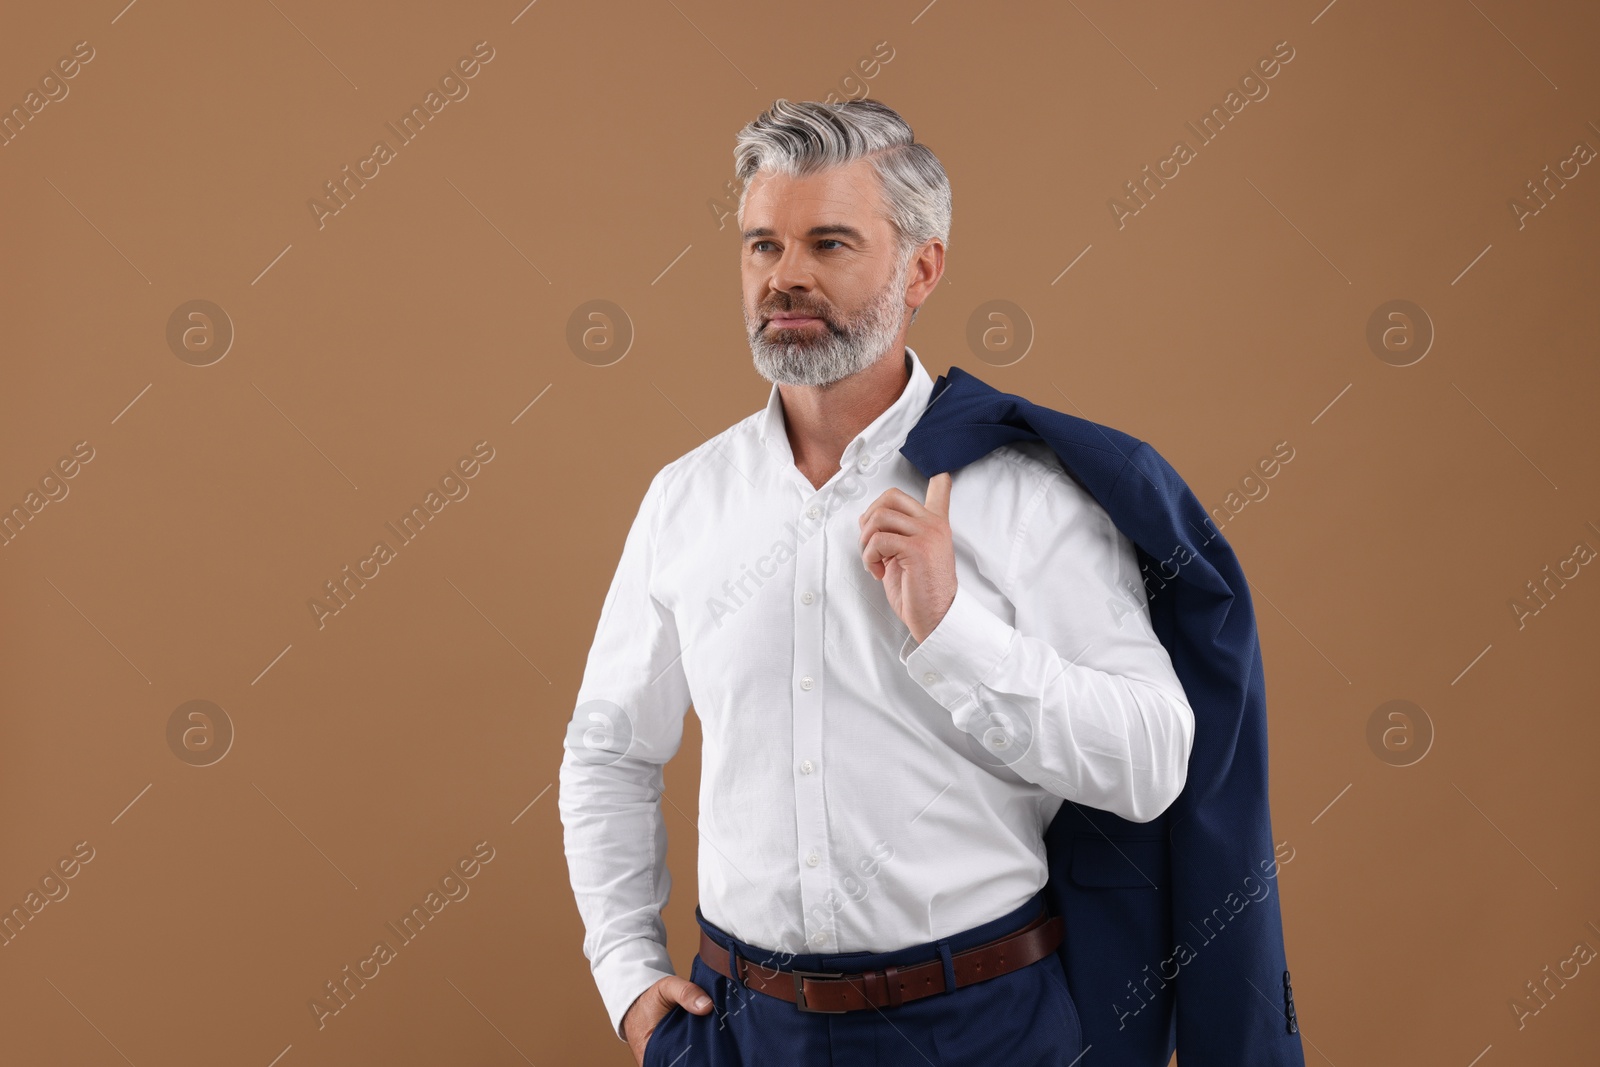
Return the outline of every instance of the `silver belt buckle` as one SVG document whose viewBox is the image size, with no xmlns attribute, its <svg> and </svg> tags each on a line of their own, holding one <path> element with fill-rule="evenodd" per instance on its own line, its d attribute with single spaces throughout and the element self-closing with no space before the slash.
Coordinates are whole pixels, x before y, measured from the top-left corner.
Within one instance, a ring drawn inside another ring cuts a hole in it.
<svg viewBox="0 0 1600 1067">
<path fill-rule="evenodd" d="M 845 977 L 845 972 L 827 972 L 792 970 L 791 974 L 794 980 L 795 1002 L 798 1009 L 802 1012 L 832 1014 L 839 1014 L 846 1013 L 849 1009 L 840 1009 L 834 1010 L 813 1008 L 806 1003 L 803 990 L 803 978 L 840 978 Z"/>
</svg>

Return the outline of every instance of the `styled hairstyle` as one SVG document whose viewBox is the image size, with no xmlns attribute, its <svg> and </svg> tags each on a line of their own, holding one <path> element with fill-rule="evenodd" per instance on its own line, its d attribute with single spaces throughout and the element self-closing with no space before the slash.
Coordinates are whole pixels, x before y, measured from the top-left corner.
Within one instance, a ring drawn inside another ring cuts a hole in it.
<svg viewBox="0 0 1600 1067">
<path fill-rule="evenodd" d="M 902 260 L 920 244 L 936 236 L 948 247 L 952 205 L 951 189 L 945 172 L 932 150 L 915 141 L 911 126 L 893 109 L 872 99 L 851 100 L 833 104 L 777 98 L 772 107 L 739 131 L 735 149 L 736 175 L 742 184 L 737 215 L 741 228 L 750 179 L 762 169 L 797 178 L 862 158 L 868 159 L 880 180 Z"/>
</svg>

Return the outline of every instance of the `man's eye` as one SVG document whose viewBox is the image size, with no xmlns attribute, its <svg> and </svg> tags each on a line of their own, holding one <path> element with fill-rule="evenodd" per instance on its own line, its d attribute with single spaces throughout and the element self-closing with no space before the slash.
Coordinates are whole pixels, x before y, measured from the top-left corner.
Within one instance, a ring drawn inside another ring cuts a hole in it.
<svg viewBox="0 0 1600 1067">
<path fill-rule="evenodd" d="M 751 252 L 758 253 L 768 251 L 773 242 L 765 240 L 754 242 L 751 246 Z M 819 246 L 828 245 L 843 247 L 843 242 L 836 239 L 823 239 L 818 242 Z"/>
</svg>

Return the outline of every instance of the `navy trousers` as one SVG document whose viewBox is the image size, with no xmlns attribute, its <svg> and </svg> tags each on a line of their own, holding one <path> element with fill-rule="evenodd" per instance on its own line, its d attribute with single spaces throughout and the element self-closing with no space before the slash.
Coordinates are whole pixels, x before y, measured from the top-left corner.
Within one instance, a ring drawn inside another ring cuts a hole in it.
<svg viewBox="0 0 1600 1067">
<path fill-rule="evenodd" d="M 1046 909 L 1042 890 L 1024 905 L 1002 917 L 933 942 L 881 953 L 797 954 L 760 948 L 733 938 L 696 911 L 696 920 L 715 943 L 764 968 L 857 972 L 944 959 L 947 991 L 897 1006 L 835 1014 L 802 1012 L 790 1003 L 749 988 L 712 970 L 697 952 L 688 978 L 711 995 L 714 1010 L 701 1017 L 675 1004 L 648 1039 L 642 1067 L 948 1067 L 999 1064 L 1009 1067 L 1073 1067 L 1083 1054 L 1081 1028 L 1058 951 L 1010 973 L 954 989 L 950 955 L 1022 928 Z"/>
</svg>

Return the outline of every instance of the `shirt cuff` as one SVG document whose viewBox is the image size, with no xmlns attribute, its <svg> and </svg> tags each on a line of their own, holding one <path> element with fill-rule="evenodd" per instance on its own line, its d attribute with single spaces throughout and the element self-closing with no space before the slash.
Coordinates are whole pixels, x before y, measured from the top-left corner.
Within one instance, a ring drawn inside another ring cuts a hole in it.
<svg viewBox="0 0 1600 1067">
<path fill-rule="evenodd" d="M 931 696 L 951 712 L 956 726 L 963 730 L 979 706 L 973 692 L 1006 656 L 1017 631 L 980 603 L 958 583 L 955 596 L 944 617 L 919 645 L 909 633 L 900 650 L 900 658 L 911 676 Z"/>
<path fill-rule="evenodd" d="M 623 942 L 592 966 L 591 970 L 616 1035 L 626 1042 L 622 1029 L 622 1019 L 639 995 L 660 979 L 676 974 L 665 946 L 646 938 L 640 937 Z"/>
</svg>

